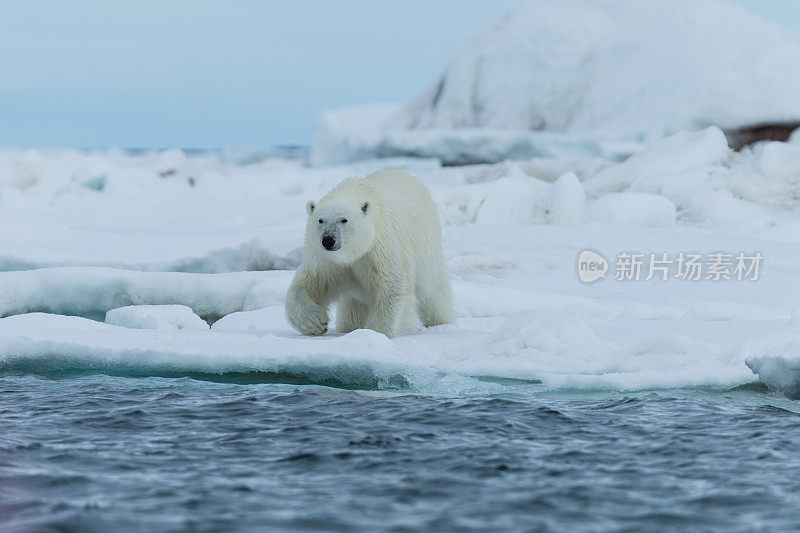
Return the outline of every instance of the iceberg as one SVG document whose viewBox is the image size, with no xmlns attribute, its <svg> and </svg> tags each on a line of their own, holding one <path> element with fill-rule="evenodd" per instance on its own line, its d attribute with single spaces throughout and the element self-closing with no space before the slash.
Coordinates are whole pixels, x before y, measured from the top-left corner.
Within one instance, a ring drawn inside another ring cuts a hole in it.
<svg viewBox="0 0 800 533">
<path fill-rule="evenodd" d="M 748 142 L 747 137 L 780 129 L 785 138 L 800 122 L 800 36 L 723 0 L 576 0 L 566 3 L 556 0 L 527 0 L 464 46 L 429 89 L 407 105 L 354 107 L 321 115 L 311 161 L 317 165 L 343 163 L 363 158 L 402 155 L 438 157 L 447 165 L 483 163 L 535 157 L 602 156 L 618 159 L 635 152 L 645 142 L 681 131 L 716 126 L 728 133 L 733 145 Z"/>
</svg>

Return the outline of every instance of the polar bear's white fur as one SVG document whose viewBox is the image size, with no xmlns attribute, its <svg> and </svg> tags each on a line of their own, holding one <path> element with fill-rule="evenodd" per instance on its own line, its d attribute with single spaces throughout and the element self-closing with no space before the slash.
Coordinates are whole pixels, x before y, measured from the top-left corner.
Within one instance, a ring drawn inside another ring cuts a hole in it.
<svg viewBox="0 0 800 533">
<path fill-rule="evenodd" d="M 362 178 L 348 178 L 331 191 L 317 204 L 307 203 L 308 218 L 303 258 L 289 289 L 286 300 L 286 315 L 291 324 L 302 334 L 321 335 L 328 330 L 328 307 L 333 303 L 337 304 L 336 329 L 342 333 L 361 328 L 371 329 L 392 337 L 406 333 L 419 327 L 420 322 L 427 327 L 452 322 L 452 302 L 450 282 L 441 246 L 441 229 L 434 202 L 424 185 L 408 173 L 394 170 L 384 170 Z"/>
</svg>

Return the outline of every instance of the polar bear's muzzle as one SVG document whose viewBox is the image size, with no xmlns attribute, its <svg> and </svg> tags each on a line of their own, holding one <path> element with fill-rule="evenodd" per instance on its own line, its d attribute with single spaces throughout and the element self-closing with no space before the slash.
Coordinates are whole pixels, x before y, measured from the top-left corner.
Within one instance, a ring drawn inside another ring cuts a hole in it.
<svg viewBox="0 0 800 533">
<path fill-rule="evenodd" d="M 341 237 L 335 231 L 327 230 L 322 234 L 321 243 L 323 248 L 328 251 L 335 251 L 341 249 Z"/>
</svg>

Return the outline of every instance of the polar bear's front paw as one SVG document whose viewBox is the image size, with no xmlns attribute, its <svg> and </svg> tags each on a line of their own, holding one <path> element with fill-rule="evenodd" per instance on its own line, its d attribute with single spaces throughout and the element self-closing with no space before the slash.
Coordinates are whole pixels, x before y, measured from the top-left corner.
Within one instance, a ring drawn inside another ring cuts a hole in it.
<svg viewBox="0 0 800 533">
<path fill-rule="evenodd" d="M 314 305 L 305 306 L 294 313 L 290 317 L 293 326 L 301 333 L 305 335 L 321 335 L 327 332 L 328 320 L 328 315 L 326 311 Z"/>
</svg>

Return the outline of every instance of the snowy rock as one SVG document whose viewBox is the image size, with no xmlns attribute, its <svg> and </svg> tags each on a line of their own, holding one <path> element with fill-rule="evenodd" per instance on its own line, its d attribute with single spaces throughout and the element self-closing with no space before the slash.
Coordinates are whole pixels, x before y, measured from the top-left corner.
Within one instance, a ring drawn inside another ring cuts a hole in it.
<svg viewBox="0 0 800 533">
<path fill-rule="evenodd" d="M 140 305 L 136 306 L 127 306 L 109 310 L 106 314 L 105 320 L 106 324 L 136 329 L 178 330 L 208 330 L 209 326 L 206 322 L 193 312 L 191 308 L 181 305 Z"/>
</svg>

